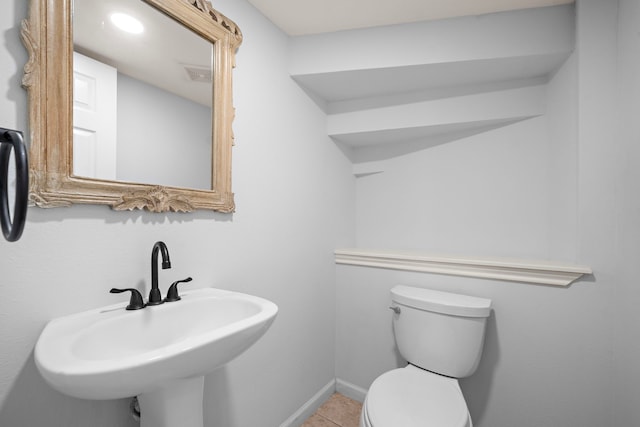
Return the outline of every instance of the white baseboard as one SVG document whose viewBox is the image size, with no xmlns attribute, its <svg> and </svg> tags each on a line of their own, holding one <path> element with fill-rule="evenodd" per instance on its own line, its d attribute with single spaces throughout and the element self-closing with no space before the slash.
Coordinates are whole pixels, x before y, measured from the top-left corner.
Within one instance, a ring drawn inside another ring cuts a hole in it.
<svg viewBox="0 0 640 427">
<path fill-rule="evenodd" d="M 346 381 L 342 380 L 338 378 L 336 381 L 336 391 L 341 394 L 345 396 L 363 403 L 366 396 L 367 390 Z"/>
<path fill-rule="evenodd" d="M 319 391 L 290 417 L 279 426 L 281 427 L 300 427 L 304 422 L 308 418 L 336 391 L 336 380 L 332 380 Z"/>
</svg>

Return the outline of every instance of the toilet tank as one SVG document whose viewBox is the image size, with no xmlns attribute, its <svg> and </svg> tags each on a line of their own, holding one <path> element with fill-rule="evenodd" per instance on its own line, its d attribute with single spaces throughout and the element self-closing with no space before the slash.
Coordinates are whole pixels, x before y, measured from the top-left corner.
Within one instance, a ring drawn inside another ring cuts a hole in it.
<svg viewBox="0 0 640 427">
<path fill-rule="evenodd" d="M 486 321 L 491 311 L 491 300 L 482 298 L 406 286 L 395 286 L 391 291 L 392 306 L 399 308 L 393 316 L 393 325 L 396 342 L 399 352 L 409 363 L 430 371 L 456 378 L 461 378 L 471 375 L 477 368 L 483 348 Z"/>
</svg>

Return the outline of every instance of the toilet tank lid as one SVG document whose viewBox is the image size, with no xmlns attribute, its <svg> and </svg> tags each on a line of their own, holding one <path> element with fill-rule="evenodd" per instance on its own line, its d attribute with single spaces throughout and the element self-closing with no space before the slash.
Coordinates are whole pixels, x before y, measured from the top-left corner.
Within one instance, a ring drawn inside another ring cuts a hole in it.
<svg viewBox="0 0 640 427">
<path fill-rule="evenodd" d="M 491 309 L 491 300 L 489 299 L 446 292 L 400 285 L 396 285 L 391 289 L 392 301 L 407 306 L 438 313 L 469 317 L 489 317 Z"/>
</svg>

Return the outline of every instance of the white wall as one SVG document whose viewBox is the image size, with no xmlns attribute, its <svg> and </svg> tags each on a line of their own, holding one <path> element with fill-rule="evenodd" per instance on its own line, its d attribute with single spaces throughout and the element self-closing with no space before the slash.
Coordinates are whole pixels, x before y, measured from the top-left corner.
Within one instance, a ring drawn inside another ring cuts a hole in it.
<svg viewBox="0 0 640 427">
<path fill-rule="evenodd" d="M 621 426 L 640 425 L 640 408 L 636 397 L 640 395 L 640 330 L 640 311 L 638 307 L 640 300 L 640 291 L 637 266 L 640 258 L 640 229 L 638 222 L 640 211 L 640 144 L 640 78 L 640 3 L 635 0 L 621 0 L 619 12 L 617 77 L 619 102 L 617 129 L 615 140 L 618 148 L 619 162 L 617 177 L 619 185 L 615 190 L 618 196 L 616 217 L 619 231 L 619 247 L 616 253 L 620 256 L 617 268 L 620 279 L 615 287 L 614 307 L 615 325 L 614 341 L 615 355 L 614 361 L 615 371 L 614 417 L 612 425 Z"/>
<path fill-rule="evenodd" d="M 359 247 L 413 249 L 453 254 L 497 256 L 545 257 L 548 250 L 547 222 L 548 202 L 546 194 L 550 185 L 548 170 L 548 151 L 545 122 L 543 118 L 535 118 L 478 135 L 444 144 L 386 161 L 383 173 L 357 179 L 357 238 Z"/>
<path fill-rule="evenodd" d="M 546 115 L 384 162 L 384 173 L 357 179 L 357 241 L 359 247 L 415 249 L 441 253 L 565 260 L 592 266 L 594 275 L 564 288 L 343 266 L 338 266 L 337 299 L 336 376 L 365 389 L 378 374 L 404 364 L 394 347 L 389 310 L 389 289 L 398 283 L 492 298 L 495 310 L 488 323 L 485 351 L 478 370 L 472 377 L 460 381 L 476 426 L 482 427 L 499 426 L 585 426 L 638 425 L 638 418 L 629 412 L 621 424 L 612 424 L 613 319 L 612 288 L 619 286 L 621 277 L 616 268 L 616 199 L 620 162 L 613 142 L 615 106 L 616 2 L 577 1 L 577 49 L 547 85 Z M 620 358 L 626 362 L 619 376 L 628 370 L 631 359 L 637 360 L 637 345 L 625 343 L 635 351 Z M 620 329 L 618 345 L 623 346 L 624 334 L 632 328 Z M 626 390 L 638 391 L 632 380 L 625 380 Z M 635 315 L 619 315 L 620 321 L 637 320 Z M 623 226 L 639 229 L 630 219 Z M 627 102 L 638 102 L 628 94 Z M 631 407 L 634 396 L 626 404 Z"/>
<path fill-rule="evenodd" d="M 243 0 L 219 0 L 215 6 L 238 23 L 246 38 L 238 53 L 234 76 L 236 113 L 233 175 L 238 211 L 232 215 L 199 212 L 191 214 L 163 214 L 116 212 L 102 206 L 80 206 L 47 210 L 30 207 L 24 235 L 18 243 L 0 242 L 0 425 L 15 427 L 127 426 L 135 424 L 128 419 L 128 401 L 92 402 L 69 398 L 52 390 L 40 377 L 34 365 L 32 351 L 40 331 L 51 318 L 119 301 L 124 298 L 107 293 L 112 286 L 149 287 L 150 249 L 156 240 L 166 241 L 174 268 L 160 272 L 161 287 L 188 275 L 194 277 L 193 287 L 213 286 L 255 294 L 272 300 L 281 308 L 276 321 L 264 337 L 246 353 L 208 378 L 206 385 L 206 425 L 230 427 L 278 426 L 334 377 L 334 248 L 353 245 L 353 213 L 354 187 L 350 164 L 325 134 L 324 115 L 289 78 L 285 66 L 287 38 Z M 4 5 L 0 20 L 0 126 L 27 129 L 27 101 L 20 82 L 27 55 L 19 40 L 20 20 L 26 16 L 27 6 L 23 0 L 13 0 Z"/>
</svg>

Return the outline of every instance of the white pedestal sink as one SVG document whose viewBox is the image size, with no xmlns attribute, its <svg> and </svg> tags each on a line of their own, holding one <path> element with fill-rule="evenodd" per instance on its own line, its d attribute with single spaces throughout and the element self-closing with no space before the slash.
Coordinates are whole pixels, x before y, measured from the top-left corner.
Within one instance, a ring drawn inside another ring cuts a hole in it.
<svg viewBox="0 0 640 427">
<path fill-rule="evenodd" d="M 36 365 L 44 378 L 52 387 L 65 394 L 84 399 L 114 399 L 138 396 L 140 406 L 142 427 L 203 427 L 203 376 L 228 362 L 248 348 L 267 331 L 277 313 L 277 306 L 268 300 L 240 293 L 208 288 L 183 292 L 182 300 L 133 311 L 125 311 L 126 303 L 119 304 L 54 319 L 44 329 L 36 345 L 35 352 Z"/>
</svg>

